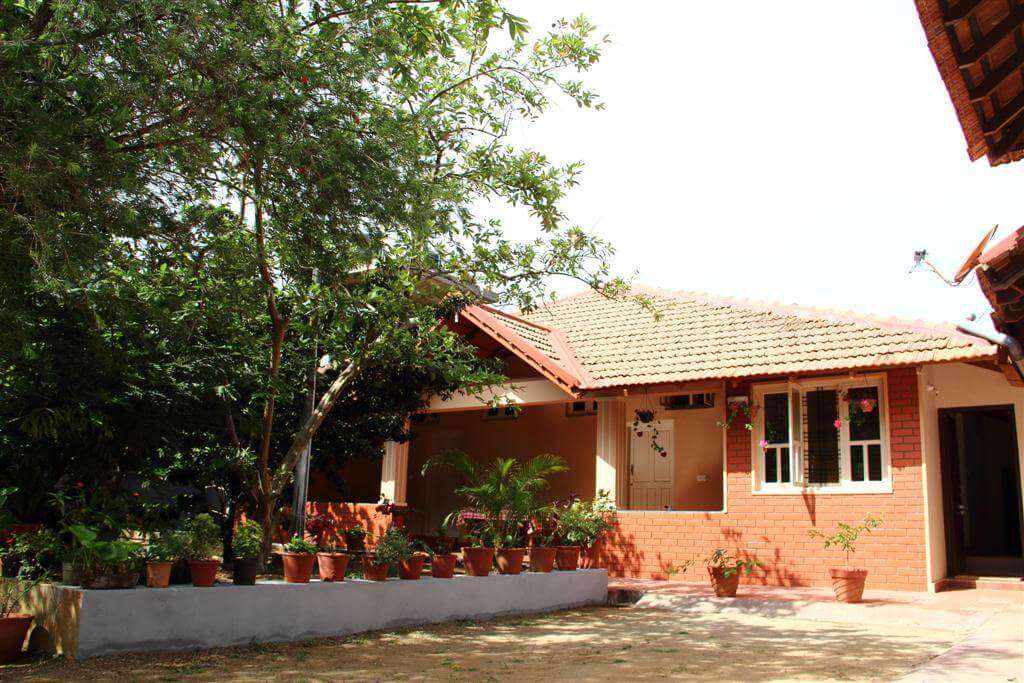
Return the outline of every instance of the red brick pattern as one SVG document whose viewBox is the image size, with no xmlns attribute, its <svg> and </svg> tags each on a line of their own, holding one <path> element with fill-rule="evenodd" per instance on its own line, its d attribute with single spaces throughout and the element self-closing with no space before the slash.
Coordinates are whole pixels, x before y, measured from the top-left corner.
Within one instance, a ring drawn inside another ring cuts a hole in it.
<svg viewBox="0 0 1024 683">
<path fill-rule="evenodd" d="M 307 507 L 307 515 L 321 514 L 331 519 L 331 529 L 325 535 L 323 541 L 341 542 L 342 532 L 346 529 L 361 526 L 368 531 L 367 546 L 373 546 L 373 540 L 383 534 L 393 523 L 397 526 L 402 526 L 402 520 L 399 515 L 394 516 L 377 510 L 378 503 L 314 502 L 308 502 Z"/>
<path fill-rule="evenodd" d="M 823 549 L 821 541 L 807 535 L 812 526 L 831 531 L 838 522 L 860 522 L 868 513 L 884 517 L 883 527 L 863 537 L 850 564 L 868 570 L 868 588 L 923 590 L 927 588 L 921 445 L 916 371 L 913 367 L 888 371 L 888 404 L 893 492 L 889 494 L 835 494 L 753 495 L 751 434 L 740 425 L 727 433 L 727 511 L 723 513 L 653 512 L 622 512 L 605 548 L 603 561 L 613 575 L 665 579 L 689 560 L 698 560 L 685 574 L 675 574 L 676 579 L 707 581 L 706 571 L 699 560 L 719 546 L 760 562 L 765 566 L 743 581 L 777 585 L 829 585 L 827 568 L 844 564 L 842 552 Z"/>
</svg>

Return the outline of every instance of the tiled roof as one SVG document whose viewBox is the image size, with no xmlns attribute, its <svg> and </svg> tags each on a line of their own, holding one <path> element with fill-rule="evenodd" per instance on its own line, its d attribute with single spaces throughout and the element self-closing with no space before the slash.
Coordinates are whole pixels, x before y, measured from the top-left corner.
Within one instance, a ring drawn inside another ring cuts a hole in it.
<svg viewBox="0 0 1024 683">
<path fill-rule="evenodd" d="M 562 299 L 523 317 L 538 328 L 503 314 L 500 318 L 544 353 L 549 353 L 578 378 L 577 388 L 584 390 L 630 385 L 837 371 L 963 360 L 991 359 L 996 354 L 993 346 L 949 329 L 914 321 L 872 318 L 843 312 L 711 297 L 701 294 L 636 288 L 652 298 L 661 317 L 656 318 L 632 299 L 608 299 L 592 291 Z M 563 353 L 557 342 L 560 335 L 564 335 Z"/>
</svg>

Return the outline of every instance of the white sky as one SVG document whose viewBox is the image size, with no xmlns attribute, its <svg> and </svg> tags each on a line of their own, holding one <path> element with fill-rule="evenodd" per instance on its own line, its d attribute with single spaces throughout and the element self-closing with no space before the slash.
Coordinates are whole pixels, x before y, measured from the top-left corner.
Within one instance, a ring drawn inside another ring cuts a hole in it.
<svg viewBox="0 0 1024 683">
<path fill-rule="evenodd" d="M 581 185 L 565 205 L 573 221 L 616 244 L 615 269 L 649 285 L 938 321 L 952 321 L 989 309 L 975 282 L 954 291 L 923 269 L 908 276 L 914 250 L 927 248 L 934 263 L 950 276 L 989 226 L 1000 224 L 999 238 L 1024 223 L 1024 162 L 993 168 L 984 160 L 969 163 L 961 130 L 928 48 L 912 0 L 736 2 L 584 0 L 519 0 L 511 6 L 540 30 L 554 17 L 586 13 L 612 41 L 590 79 L 606 104 L 605 112 L 582 111 L 564 100 L 539 122 L 518 128 L 516 138 L 561 162 L 578 159 L 586 163 Z M 508 212 L 505 227 L 514 232 L 523 228 L 522 217 Z M 560 284 L 562 295 L 580 287 Z"/>
</svg>

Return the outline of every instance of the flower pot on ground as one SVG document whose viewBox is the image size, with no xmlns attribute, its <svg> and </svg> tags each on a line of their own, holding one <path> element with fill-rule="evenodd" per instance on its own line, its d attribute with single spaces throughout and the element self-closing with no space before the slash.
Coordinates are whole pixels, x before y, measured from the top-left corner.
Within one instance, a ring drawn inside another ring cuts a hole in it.
<svg viewBox="0 0 1024 683">
<path fill-rule="evenodd" d="M 724 549 L 718 548 L 708 558 L 706 562 L 712 587 L 717 597 L 736 597 L 741 571 L 749 574 L 760 565 L 756 560 L 741 559 L 734 556 Z"/>
<path fill-rule="evenodd" d="M 223 549 L 219 527 L 209 514 L 204 513 L 196 516 L 190 520 L 181 536 L 184 554 L 188 562 L 192 584 L 197 587 L 212 587 L 216 581 L 216 573 L 222 561 L 215 558 L 221 554 Z"/>
<path fill-rule="evenodd" d="M 495 548 L 485 547 L 462 547 L 463 559 L 467 575 L 477 577 L 489 575 L 494 561 Z"/>
<path fill-rule="evenodd" d="M 445 579 L 450 579 L 454 577 L 457 561 L 457 556 L 453 553 L 435 553 L 431 558 L 431 574 L 434 578 Z"/>
<path fill-rule="evenodd" d="M 45 570 L 31 564 L 31 558 L 21 565 L 20 574 L 14 579 L 0 580 L 0 665 L 13 661 L 19 657 L 33 619 L 33 615 L 20 612 L 22 602 L 29 594 L 46 576 Z"/>
<path fill-rule="evenodd" d="M 558 570 L 563 571 L 573 571 L 577 569 L 579 564 L 580 550 L 580 546 L 560 546 L 556 548 L 556 565 Z"/>
<path fill-rule="evenodd" d="M 11 613 L 6 615 L 0 615 L 0 664 L 6 664 L 14 661 L 21 655 L 23 646 L 28 632 L 34 617 L 30 614 L 18 613 Z"/>
<path fill-rule="evenodd" d="M 868 533 L 882 525 L 882 519 L 869 515 L 857 526 L 838 522 L 836 533 L 828 535 L 816 529 L 809 530 L 809 535 L 823 540 L 825 549 L 838 548 L 844 551 L 846 567 L 840 568 L 830 568 L 829 574 L 836 599 L 841 602 L 850 603 L 861 602 L 868 571 L 861 569 L 853 569 L 849 567 L 850 555 L 856 551 L 856 543 L 861 533 Z"/>
<path fill-rule="evenodd" d="M 246 520 L 238 525 L 234 532 L 232 539 L 232 548 L 234 556 L 233 565 L 233 584 L 238 585 L 254 585 L 261 566 L 260 557 L 262 551 L 264 536 L 261 525 L 254 520 Z"/>
<path fill-rule="evenodd" d="M 507 575 L 520 575 L 527 548 L 520 547 L 518 548 L 502 548 L 498 549 L 495 556 L 495 560 L 500 574 Z"/>
<path fill-rule="evenodd" d="M 317 553 L 318 572 L 321 580 L 327 582 L 343 582 L 350 560 L 350 556 L 342 551 L 333 550 L 322 550 Z"/>
<path fill-rule="evenodd" d="M 399 571 L 399 578 L 405 580 L 418 580 L 422 575 L 427 557 L 426 553 L 415 553 L 410 557 L 400 561 L 398 565 Z"/>
<path fill-rule="evenodd" d="M 291 539 L 285 546 L 282 555 L 282 559 L 285 581 L 289 583 L 309 583 L 316 558 L 316 546 L 296 534 Z"/>
<path fill-rule="evenodd" d="M 550 573 L 553 569 L 555 564 L 557 552 L 557 548 L 553 547 L 532 547 L 529 552 L 530 571 L 540 573 Z"/>
</svg>

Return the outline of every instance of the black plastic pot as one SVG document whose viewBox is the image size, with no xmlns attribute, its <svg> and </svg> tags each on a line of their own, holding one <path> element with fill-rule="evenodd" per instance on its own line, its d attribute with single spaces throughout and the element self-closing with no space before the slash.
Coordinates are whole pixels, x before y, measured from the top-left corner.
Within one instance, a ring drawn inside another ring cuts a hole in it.
<svg viewBox="0 0 1024 683">
<path fill-rule="evenodd" d="M 260 568 L 259 558 L 243 558 L 241 559 L 235 559 L 233 563 L 233 581 L 235 585 L 254 585 Z"/>
</svg>

